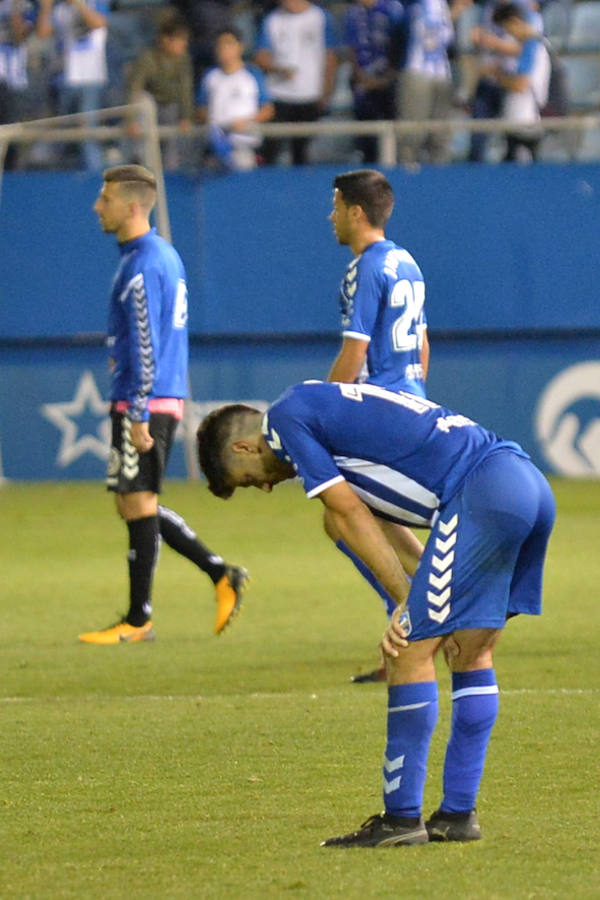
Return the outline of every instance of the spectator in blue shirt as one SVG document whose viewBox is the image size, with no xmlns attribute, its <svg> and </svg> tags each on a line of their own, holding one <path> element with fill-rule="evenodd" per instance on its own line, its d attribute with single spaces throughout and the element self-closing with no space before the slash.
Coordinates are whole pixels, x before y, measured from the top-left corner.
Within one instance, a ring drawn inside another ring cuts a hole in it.
<svg viewBox="0 0 600 900">
<path fill-rule="evenodd" d="M 403 18 L 403 8 L 399 0 L 356 0 L 348 8 L 343 21 L 344 41 L 349 53 L 352 66 L 351 83 L 355 118 L 359 121 L 369 121 L 395 118 L 395 71 L 391 61 L 391 52 L 394 31 Z M 364 162 L 377 162 L 377 136 L 366 135 L 358 138 L 356 143 Z"/>
<path fill-rule="evenodd" d="M 36 17 L 33 3 L 28 0 L 0 0 L 0 125 L 13 123 L 24 119 L 27 106 L 27 91 L 29 86 L 28 71 L 28 56 L 27 39 L 35 27 Z M 11 146 L 7 151 L 4 163 L 6 170 L 17 167 L 18 153 L 17 147 Z M 40 27 L 40 22 L 38 18 L 37 31 Z"/>
</svg>

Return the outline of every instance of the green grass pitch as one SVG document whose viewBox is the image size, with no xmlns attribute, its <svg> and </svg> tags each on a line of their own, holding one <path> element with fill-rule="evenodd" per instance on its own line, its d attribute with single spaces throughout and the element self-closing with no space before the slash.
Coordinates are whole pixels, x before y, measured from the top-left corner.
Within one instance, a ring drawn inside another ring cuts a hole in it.
<svg viewBox="0 0 600 900">
<path fill-rule="evenodd" d="M 599 705 L 600 482 L 554 481 L 558 517 L 547 568 L 544 616 L 510 621 L 495 657 L 502 701 L 478 804 L 485 839 L 476 844 L 347 851 L 319 848 L 321 839 L 349 830 L 381 808 L 380 768 L 385 730 L 385 686 L 349 684 L 350 674 L 374 665 L 384 620 L 382 605 L 321 532 L 321 503 L 307 502 L 296 484 L 281 485 L 272 496 L 246 490 L 227 503 L 214 499 L 200 483 L 168 482 L 163 500 L 184 515 L 211 548 L 248 567 L 253 578 L 239 619 L 220 639 L 212 634 L 214 610 L 211 582 L 164 546 L 155 583 L 155 644 L 108 647 L 81 646 L 76 639 L 79 631 L 106 626 L 126 608 L 125 532 L 100 484 L 7 485 L 0 492 L 1 691 L 0 706 L 0 898 L 191 898 L 233 900 L 261 898 L 490 898 L 598 898 L 600 894 L 598 788 Z M 437 807 L 450 708 L 447 673 L 440 662 L 440 719 L 431 749 L 425 813 Z"/>
</svg>

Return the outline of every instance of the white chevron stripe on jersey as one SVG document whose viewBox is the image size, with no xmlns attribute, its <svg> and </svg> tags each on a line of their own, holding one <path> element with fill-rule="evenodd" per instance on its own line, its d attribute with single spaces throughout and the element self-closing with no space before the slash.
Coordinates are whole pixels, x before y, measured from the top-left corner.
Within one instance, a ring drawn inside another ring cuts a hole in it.
<svg viewBox="0 0 600 900">
<path fill-rule="evenodd" d="M 135 420 L 146 408 L 147 400 L 153 385 L 155 373 L 155 366 L 151 332 L 148 311 L 148 305 L 144 282 L 143 274 L 139 273 L 129 283 L 121 299 L 127 292 L 131 292 L 136 324 L 138 340 L 138 356 L 140 367 L 140 381 L 137 394 L 131 406 L 130 413 Z"/>
</svg>

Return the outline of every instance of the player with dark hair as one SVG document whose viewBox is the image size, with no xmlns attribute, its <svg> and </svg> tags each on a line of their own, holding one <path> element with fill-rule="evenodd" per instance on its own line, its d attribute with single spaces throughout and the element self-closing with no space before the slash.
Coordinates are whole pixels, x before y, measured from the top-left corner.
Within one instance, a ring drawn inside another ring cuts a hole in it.
<svg viewBox="0 0 600 900">
<path fill-rule="evenodd" d="M 354 257 L 348 266 L 340 290 L 343 344 L 327 378 L 331 381 L 367 381 L 393 389 L 403 389 L 424 396 L 429 354 L 426 319 L 424 310 L 425 290 L 424 278 L 417 264 L 408 251 L 386 238 L 384 230 L 394 208 L 393 190 L 387 178 L 381 172 L 366 169 L 340 174 L 334 178 L 333 207 L 330 217 L 338 243 L 350 247 Z"/>
<path fill-rule="evenodd" d="M 408 251 L 386 238 L 385 228 L 394 208 L 393 188 L 387 178 L 378 170 L 362 169 L 339 174 L 333 180 L 333 207 L 330 217 L 338 242 L 351 248 L 353 258 L 346 271 L 340 289 L 340 302 L 342 318 L 342 346 L 328 375 L 329 382 L 369 382 L 394 390 L 402 389 L 424 397 L 429 357 L 426 316 L 424 311 L 425 283 L 420 269 Z M 327 532 L 341 551 L 346 554 L 382 599 L 390 616 L 396 604 L 374 577 L 355 556 L 336 532 L 330 517 L 326 510 L 324 523 Z M 402 550 L 405 567 L 410 575 L 414 574 L 422 552 L 422 544 L 408 528 L 396 526 L 394 542 Z M 377 669 L 352 677 L 355 683 L 385 680 L 385 668 L 382 663 Z"/>
<path fill-rule="evenodd" d="M 482 837 L 475 807 L 488 744 L 498 711 L 498 689 L 492 655 L 507 618 L 520 613 L 540 615 L 544 558 L 556 511 L 550 485 L 518 444 L 501 439 L 468 418 L 408 392 L 389 392 L 377 386 L 307 382 L 289 389 L 264 413 L 247 406 L 224 407 L 208 416 L 198 430 L 199 460 L 213 494 L 228 499 L 237 487 L 255 486 L 270 493 L 275 484 L 298 475 L 308 498 L 319 497 L 347 544 L 373 572 L 398 605 L 381 642 L 387 664 L 388 696 L 387 740 L 383 766 L 384 812 L 369 818 L 357 831 L 324 841 L 325 846 L 382 847 L 438 841 L 472 841 Z M 425 824 L 421 816 L 429 744 L 437 722 L 438 696 L 434 657 L 443 647 L 452 673 L 452 726 L 445 756 L 442 803 Z M 397 553 L 373 513 L 395 523 L 416 515 L 432 530 L 410 589 Z"/>
<path fill-rule="evenodd" d="M 94 206 L 103 231 L 117 236 L 121 259 L 113 284 L 110 307 L 108 341 L 110 350 L 112 442 L 107 475 L 107 489 L 116 492 L 117 511 L 126 522 L 129 534 L 129 611 L 121 621 L 102 630 L 78 635 L 81 641 L 98 645 L 153 640 L 151 588 L 161 540 L 205 571 L 215 584 L 217 609 L 215 632 L 222 632 L 238 609 L 247 579 L 247 570 L 229 564 L 202 544 L 184 520 L 171 510 L 158 504 L 158 495 L 187 391 L 188 343 L 188 301 L 184 266 L 176 250 L 151 227 L 149 218 L 156 199 L 156 178 L 151 171 L 139 165 L 127 165 L 105 170 L 103 185 Z"/>
</svg>

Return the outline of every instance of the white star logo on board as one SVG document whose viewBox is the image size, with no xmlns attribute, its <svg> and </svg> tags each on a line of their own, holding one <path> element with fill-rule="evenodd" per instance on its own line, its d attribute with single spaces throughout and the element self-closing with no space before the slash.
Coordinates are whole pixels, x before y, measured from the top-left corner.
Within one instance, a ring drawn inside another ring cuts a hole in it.
<svg viewBox="0 0 600 900">
<path fill-rule="evenodd" d="M 72 401 L 43 404 L 40 408 L 40 413 L 63 433 L 55 462 L 59 467 L 65 468 L 88 452 L 104 461 L 108 458 L 110 442 L 110 420 L 108 416 L 110 404 L 102 399 L 91 370 L 86 370 L 80 378 Z M 96 433 L 85 433 L 77 420 L 85 416 L 87 420 L 91 416 L 97 418 Z"/>
</svg>

